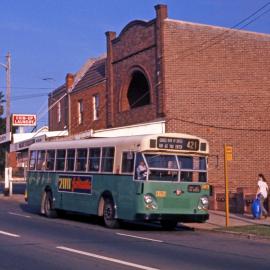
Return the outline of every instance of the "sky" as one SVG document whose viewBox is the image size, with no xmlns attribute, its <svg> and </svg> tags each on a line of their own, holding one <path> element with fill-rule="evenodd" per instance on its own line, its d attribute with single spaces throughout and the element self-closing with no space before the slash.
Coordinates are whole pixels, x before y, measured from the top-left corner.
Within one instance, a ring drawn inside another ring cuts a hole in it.
<svg viewBox="0 0 270 270">
<path fill-rule="evenodd" d="M 155 18 L 155 11 L 154 6 L 158 4 L 167 4 L 169 18 L 198 23 L 231 28 L 265 5 L 264 9 L 251 18 L 250 24 L 243 29 L 244 30 L 270 34 L 270 1 L 266 0 L 166 0 L 161 1 L 147 0 L 101 0 L 97 1 L 91 0 L 0 0 L 0 63 L 5 65 L 5 57 L 9 51 L 11 55 L 11 113 L 37 114 L 38 128 L 47 124 L 47 108 L 48 93 L 64 83 L 66 74 L 77 72 L 89 58 L 98 57 L 106 52 L 106 44 L 105 31 L 114 31 L 118 35 L 127 24 L 134 20 L 143 20 L 147 21 Z M 5 69 L 0 64 L 0 92 L 6 93 Z"/>
</svg>

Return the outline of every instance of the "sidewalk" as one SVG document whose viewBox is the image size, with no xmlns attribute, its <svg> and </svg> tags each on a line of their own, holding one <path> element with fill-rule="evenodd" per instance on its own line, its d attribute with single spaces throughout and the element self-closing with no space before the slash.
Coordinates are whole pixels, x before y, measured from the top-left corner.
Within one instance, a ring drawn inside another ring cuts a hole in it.
<svg viewBox="0 0 270 270">
<path fill-rule="evenodd" d="M 225 227 L 226 217 L 225 212 L 221 211 L 217 211 L 211 210 L 210 209 L 209 214 L 210 215 L 209 220 L 204 223 L 184 223 L 184 225 L 197 229 L 211 230 L 220 228 Z M 251 214 L 230 214 L 229 217 L 229 227 L 239 226 L 258 225 L 256 224 L 265 225 L 269 225 L 270 227 L 270 216 L 266 219 L 263 218 L 259 220 L 257 219 L 253 219 Z"/>
</svg>

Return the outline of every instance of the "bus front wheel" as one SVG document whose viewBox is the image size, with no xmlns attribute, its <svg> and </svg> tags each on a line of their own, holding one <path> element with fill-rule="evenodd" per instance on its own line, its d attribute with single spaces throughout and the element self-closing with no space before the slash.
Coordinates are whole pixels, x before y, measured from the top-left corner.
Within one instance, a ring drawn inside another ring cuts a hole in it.
<svg viewBox="0 0 270 270">
<path fill-rule="evenodd" d="M 115 211 L 114 204 L 111 198 L 106 198 L 104 204 L 103 213 L 103 217 L 105 225 L 110 228 L 118 228 L 119 226 L 119 222 L 116 218 L 115 220 Z"/>
<path fill-rule="evenodd" d="M 57 213 L 55 209 L 53 209 L 53 199 L 51 191 L 46 191 L 44 195 L 43 206 L 42 213 L 44 213 L 46 217 L 53 218 L 57 217 Z"/>
</svg>

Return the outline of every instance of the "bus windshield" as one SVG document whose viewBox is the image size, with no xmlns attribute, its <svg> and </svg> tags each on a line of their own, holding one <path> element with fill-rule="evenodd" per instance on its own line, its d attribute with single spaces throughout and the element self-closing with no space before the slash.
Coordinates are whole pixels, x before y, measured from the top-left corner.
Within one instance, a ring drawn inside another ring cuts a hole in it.
<svg viewBox="0 0 270 270">
<path fill-rule="evenodd" d="M 190 156 L 171 155 L 149 154 L 144 154 L 147 170 L 146 179 L 154 181 L 171 181 L 194 182 L 207 182 L 207 168 L 206 157 Z"/>
</svg>

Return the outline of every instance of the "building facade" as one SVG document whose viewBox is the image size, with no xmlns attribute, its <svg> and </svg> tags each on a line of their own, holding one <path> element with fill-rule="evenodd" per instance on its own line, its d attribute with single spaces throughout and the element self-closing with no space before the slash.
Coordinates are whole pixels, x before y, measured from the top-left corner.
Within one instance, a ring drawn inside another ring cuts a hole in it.
<svg viewBox="0 0 270 270">
<path fill-rule="evenodd" d="M 209 181 L 214 187 L 213 206 L 221 209 L 224 205 L 224 143 L 233 147 L 233 160 L 229 164 L 230 197 L 233 202 L 237 202 L 241 196 L 247 198 L 255 195 L 257 184 L 256 175 L 261 172 L 270 180 L 270 148 L 269 144 L 270 130 L 270 35 L 228 29 L 220 27 L 190 23 L 168 18 L 167 6 L 159 5 L 155 7 L 157 17 L 147 22 L 136 20 L 127 24 L 118 36 L 113 32 L 106 32 L 107 55 L 93 62 L 68 94 L 70 107 L 69 111 L 70 119 L 69 129 L 70 135 L 102 129 L 120 127 L 155 121 L 165 121 L 165 132 L 179 132 L 193 134 L 207 139 L 210 143 L 209 174 Z M 56 128 L 57 113 L 49 113 L 50 128 Z"/>
</svg>

